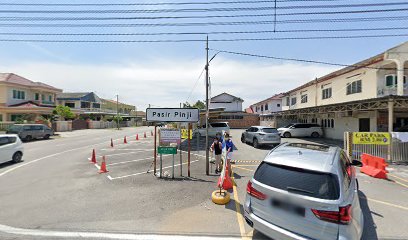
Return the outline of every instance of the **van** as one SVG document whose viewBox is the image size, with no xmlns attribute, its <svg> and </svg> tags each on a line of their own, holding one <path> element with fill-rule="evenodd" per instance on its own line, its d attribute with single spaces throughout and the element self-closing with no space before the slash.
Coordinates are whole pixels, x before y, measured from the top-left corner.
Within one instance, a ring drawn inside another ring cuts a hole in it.
<svg viewBox="0 0 408 240">
<path fill-rule="evenodd" d="M 45 139 L 49 139 L 49 137 L 54 135 L 54 131 L 52 129 L 45 125 L 39 124 L 16 124 L 12 126 L 11 126 L 7 132 L 5 133 L 10 134 L 17 134 L 20 138 L 21 139 L 25 141 L 30 141 L 34 139 L 41 139 L 39 138 Z"/>
<path fill-rule="evenodd" d="M 214 122 L 212 123 L 208 123 L 209 126 L 208 131 L 208 135 L 211 136 L 216 136 L 217 133 L 222 133 L 222 131 L 224 131 L 229 134 L 230 130 L 230 128 L 227 122 Z M 206 125 L 204 125 L 200 128 L 196 129 L 194 134 L 198 135 L 199 136 L 206 136 Z"/>
</svg>

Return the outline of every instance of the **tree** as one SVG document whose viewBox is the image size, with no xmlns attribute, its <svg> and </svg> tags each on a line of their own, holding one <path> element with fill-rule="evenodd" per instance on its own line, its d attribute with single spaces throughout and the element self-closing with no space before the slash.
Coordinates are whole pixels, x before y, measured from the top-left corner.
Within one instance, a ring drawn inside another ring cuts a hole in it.
<svg viewBox="0 0 408 240">
<path fill-rule="evenodd" d="M 68 119 L 74 119 L 75 117 L 75 115 L 68 106 L 59 105 L 55 107 L 54 113 L 57 115 L 63 120 Z"/>
<path fill-rule="evenodd" d="M 191 107 L 201 109 L 205 109 L 206 106 L 205 103 L 199 100 Z"/>
</svg>

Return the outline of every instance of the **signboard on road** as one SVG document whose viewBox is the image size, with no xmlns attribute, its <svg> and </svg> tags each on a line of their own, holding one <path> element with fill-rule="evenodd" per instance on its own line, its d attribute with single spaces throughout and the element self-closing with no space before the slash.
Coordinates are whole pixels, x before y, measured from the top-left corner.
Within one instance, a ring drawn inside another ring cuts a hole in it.
<svg viewBox="0 0 408 240">
<path fill-rule="evenodd" d="M 180 131 L 177 129 L 160 129 L 160 142 L 167 143 L 180 143 Z"/>
<path fill-rule="evenodd" d="M 389 145 L 391 140 L 391 137 L 389 133 L 383 132 L 353 132 L 353 144 L 364 144 L 383 145 Z"/>
<path fill-rule="evenodd" d="M 158 153 L 161 154 L 177 154 L 177 148 L 175 147 L 163 147 L 159 146 L 158 149 Z"/>
<path fill-rule="evenodd" d="M 186 138 L 192 139 L 193 133 L 193 132 L 194 131 L 190 130 L 190 134 L 188 137 L 188 129 L 181 129 L 181 138 L 184 139 L 188 139 Z"/>
<path fill-rule="evenodd" d="M 149 122 L 198 122 L 199 120 L 199 109 L 195 108 L 147 108 L 146 111 L 146 120 Z"/>
</svg>

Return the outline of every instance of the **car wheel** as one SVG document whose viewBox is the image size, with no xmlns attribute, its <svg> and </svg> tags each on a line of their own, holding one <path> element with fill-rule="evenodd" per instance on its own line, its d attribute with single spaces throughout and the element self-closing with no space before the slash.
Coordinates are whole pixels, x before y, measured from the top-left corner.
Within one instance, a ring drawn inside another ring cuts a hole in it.
<svg viewBox="0 0 408 240">
<path fill-rule="evenodd" d="M 22 161 L 22 154 L 21 152 L 17 152 L 13 155 L 12 160 L 14 163 L 17 163 Z"/>
<path fill-rule="evenodd" d="M 241 142 L 244 143 L 245 143 L 245 138 L 242 134 L 241 138 Z"/>
<path fill-rule="evenodd" d="M 253 147 L 255 148 L 259 148 L 259 143 L 257 139 L 255 137 L 253 140 Z"/>
<path fill-rule="evenodd" d="M 320 135 L 318 132 L 314 132 L 310 135 L 314 138 L 318 138 Z"/>
<path fill-rule="evenodd" d="M 282 135 L 286 138 L 290 138 L 291 137 L 291 133 L 287 132 L 286 132 Z"/>
<path fill-rule="evenodd" d="M 32 140 L 32 136 L 31 135 L 27 135 L 25 138 L 25 141 L 31 141 Z"/>
<path fill-rule="evenodd" d="M 49 139 L 50 138 L 50 134 L 49 136 L 48 134 L 43 137 L 45 139 Z"/>
</svg>

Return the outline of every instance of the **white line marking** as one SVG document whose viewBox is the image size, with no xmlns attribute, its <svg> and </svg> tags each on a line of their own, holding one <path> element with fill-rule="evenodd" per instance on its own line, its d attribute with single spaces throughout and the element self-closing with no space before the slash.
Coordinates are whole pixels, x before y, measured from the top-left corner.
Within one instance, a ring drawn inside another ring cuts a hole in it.
<svg viewBox="0 0 408 240">
<path fill-rule="evenodd" d="M 145 170 L 144 172 L 134 173 L 136 174 L 131 174 L 123 176 L 117 177 L 112 177 L 111 180 L 113 180 L 125 178 L 139 175 L 143 174 L 147 174 L 147 173 Z M 164 167 L 161 169 L 165 169 L 172 168 L 172 166 L 167 166 L 169 167 Z M 189 162 L 192 163 L 199 161 L 200 160 L 195 160 L 193 161 Z M 177 167 L 175 166 L 179 166 L 182 164 L 177 164 L 173 166 Z M 186 163 L 183 163 L 183 165 L 188 164 L 188 162 L 184 162 Z"/>
<path fill-rule="evenodd" d="M 107 166 L 112 166 L 122 164 L 128 163 L 141 161 L 155 158 L 153 157 L 147 157 L 149 158 L 139 159 L 131 160 L 120 162 L 115 163 L 107 164 Z"/>
<path fill-rule="evenodd" d="M 189 154 L 201 157 L 207 157 L 204 155 L 202 155 L 190 152 L 192 153 Z M 188 151 L 178 150 L 185 153 L 188 153 Z"/>
<path fill-rule="evenodd" d="M 155 149 L 100 149 L 105 151 L 109 150 L 113 150 L 112 151 L 116 150 L 121 151 L 152 151 Z"/>
<path fill-rule="evenodd" d="M 0 232 L 16 235 L 31 236 L 43 237 L 62 238 L 70 238 L 87 239 L 91 238 L 96 239 L 108 239 L 131 240 L 144 240 L 148 239 L 157 240 L 214 240 L 222 238 L 223 239 L 232 239 L 230 240 L 241 239 L 237 237 L 219 236 L 196 236 L 174 235 L 165 235 L 143 234 L 132 234 L 110 233 L 86 232 L 72 232 L 56 231 L 52 231 L 33 229 L 29 229 L 17 228 L 4 225 L 0 225 Z"/>
</svg>

